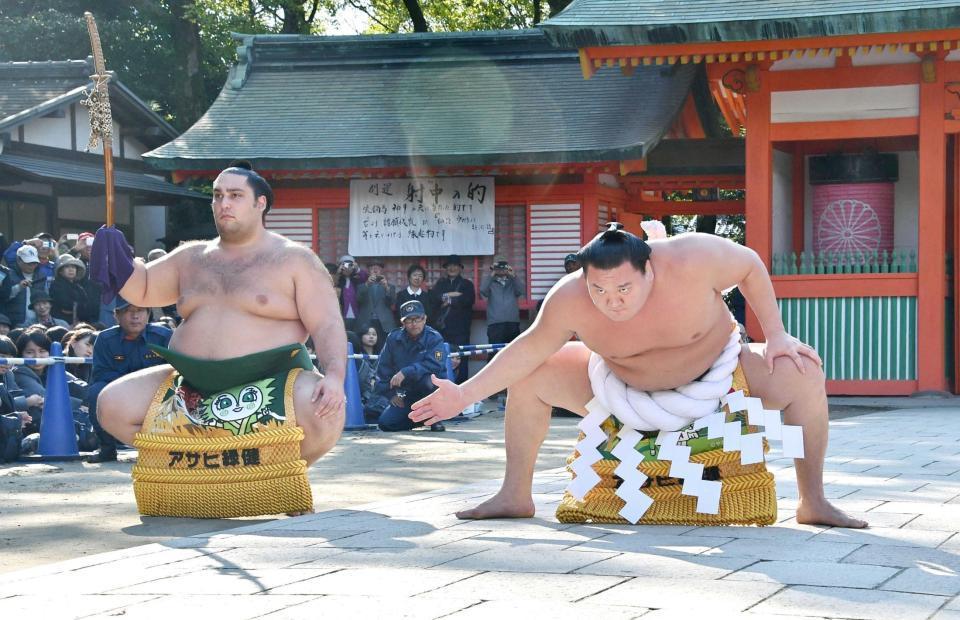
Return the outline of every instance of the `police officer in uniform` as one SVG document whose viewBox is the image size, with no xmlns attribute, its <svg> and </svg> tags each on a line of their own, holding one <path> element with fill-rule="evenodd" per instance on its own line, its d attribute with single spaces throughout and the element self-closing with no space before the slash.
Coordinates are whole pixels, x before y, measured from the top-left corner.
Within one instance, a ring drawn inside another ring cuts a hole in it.
<svg viewBox="0 0 960 620">
<path fill-rule="evenodd" d="M 95 341 L 91 382 L 88 389 L 87 403 L 101 446 L 99 453 L 89 458 L 88 462 L 105 462 L 117 460 L 117 440 L 102 429 L 96 416 L 96 405 L 99 394 L 107 384 L 121 377 L 144 368 L 166 363 L 159 355 L 147 348 L 148 343 L 166 347 L 173 333 L 168 327 L 148 322 L 149 309 L 132 305 L 124 299 L 117 297 L 115 316 L 118 324 L 99 333 Z"/>
<path fill-rule="evenodd" d="M 375 391 L 391 402 L 381 414 L 378 423 L 380 429 L 387 432 L 409 430 L 421 424 L 409 420 L 410 405 L 436 389 L 431 380 L 431 375 L 445 378 L 445 362 L 442 337 L 439 332 L 426 325 L 426 314 L 423 304 L 415 299 L 404 303 L 400 309 L 401 327 L 392 331 L 387 337 L 378 361 Z M 442 422 L 430 426 L 430 431 L 445 431 Z"/>
</svg>

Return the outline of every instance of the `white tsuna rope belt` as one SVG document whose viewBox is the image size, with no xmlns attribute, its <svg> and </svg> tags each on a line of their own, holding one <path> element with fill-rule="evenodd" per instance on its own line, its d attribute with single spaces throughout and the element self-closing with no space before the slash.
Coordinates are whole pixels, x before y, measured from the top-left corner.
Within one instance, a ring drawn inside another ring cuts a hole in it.
<svg viewBox="0 0 960 620">
<path fill-rule="evenodd" d="M 698 419 L 717 411 L 721 398 L 728 393 L 732 385 L 734 371 L 738 363 L 741 348 L 739 331 L 733 330 L 726 346 L 709 370 L 697 380 L 673 390 L 647 392 L 630 388 L 610 370 L 602 357 L 592 352 L 588 365 L 589 376 L 595 399 L 608 410 L 613 412 L 622 423 L 638 431 L 651 431 L 655 430 L 674 431 L 681 429 Z"/>
<path fill-rule="evenodd" d="M 782 425 L 780 411 L 763 409 L 760 399 L 746 397 L 742 391 L 729 394 L 741 350 L 739 332 L 735 331 L 713 366 L 700 379 L 678 389 L 648 393 L 628 387 L 611 372 L 601 357 L 592 353 L 588 366 L 594 397 L 586 406 L 588 413 L 577 426 L 586 436 L 576 446 L 579 455 L 570 466 L 576 476 L 566 488 L 575 498 L 581 501 L 601 480 L 591 466 L 603 457 L 597 448 L 608 439 L 600 425 L 612 414 L 623 424 L 617 435 L 619 442 L 611 453 L 621 461 L 614 473 L 623 480 L 615 494 L 626 502 L 619 514 L 629 521 L 636 524 L 654 501 L 640 490 L 648 477 L 637 468 L 644 457 L 634 449 L 642 437 L 640 431 L 659 430 L 657 458 L 671 461 L 670 476 L 683 480 L 682 494 L 697 497 L 697 512 L 714 514 L 718 513 L 722 482 L 702 480 L 704 465 L 690 462 L 691 449 L 682 442 L 680 430 L 687 426 L 693 431 L 706 427 L 710 439 L 722 437 L 724 452 L 740 451 L 742 464 L 763 462 L 762 438 L 783 440 L 784 456 L 803 458 L 802 427 Z M 727 422 L 721 406 L 726 406 L 730 413 L 748 411 L 748 424 L 765 427 L 763 431 L 741 436 L 742 426 L 739 421 Z"/>
</svg>

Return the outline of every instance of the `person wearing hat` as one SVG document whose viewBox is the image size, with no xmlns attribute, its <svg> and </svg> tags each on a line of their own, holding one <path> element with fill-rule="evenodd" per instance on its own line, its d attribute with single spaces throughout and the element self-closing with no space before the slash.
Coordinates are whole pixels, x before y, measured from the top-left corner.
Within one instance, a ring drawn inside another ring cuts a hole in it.
<svg viewBox="0 0 960 620">
<path fill-rule="evenodd" d="M 468 344 L 470 340 L 470 329 L 472 318 L 472 310 L 475 299 L 475 288 L 473 283 L 461 275 L 464 267 L 460 255 L 452 254 L 445 259 L 443 264 L 446 274 L 437 281 L 431 291 L 435 307 L 439 309 L 435 323 L 444 339 L 453 346 Z M 468 375 L 467 361 L 463 360 L 456 372 L 456 382 L 460 383 L 466 380 Z"/>
<path fill-rule="evenodd" d="M 31 296 L 31 312 L 28 316 L 28 322 L 32 325 L 41 325 L 46 328 L 57 326 L 69 329 L 70 324 L 64 320 L 56 318 L 51 314 L 52 306 L 52 299 L 50 295 L 44 291 L 38 290 Z"/>
<path fill-rule="evenodd" d="M 577 253 L 568 253 L 564 258 L 564 270 L 566 274 L 573 273 L 581 268 L 579 257 Z"/>
<path fill-rule="evenodd" d="M 389 332 L 397 326 L 391 307 L 396 299 L 396 289 L 394 285 L 389 283 L 383 273 L 385 264 L 377 258 L 368 263 L 369 274 L 364 284 L 358 287 L 357 294 L 358 311 L 356 325 L 358 326 L 378 323 L 382 332 Z"/>
<path fill-rule="evenodd" d="M 131 304 L 121 297 L 117 297 L 115 312 L 117 324 L 99 333 L 94 343 L 92 373 L 87 395 L 87 404 L 101 447 L 99 453 L 89 458 L 88 462 L 105 462 L 117 460 L 117 440 L 103 429 L 97 417 L 97 402 L 99 394 L 110 383 L 133 372 L 166 363 L 159 354 L 148 348 L 148 344 L 167 347 L 173 332 L 165 326 L 148 322 L 148 309 Z"/>
<path fill-rule="evenodd" d="M 341 308 L 341 312 L 346 330 L 352 331 L 356 323 L 359 311 L 358 292 L 360 286 L 366 278 L 366 271 L 359 271 L 359 266 L 352 255 L 344 254 L 340 259 L 334 280 L 334 284 L 337 289 Z"/>
<path fill-rule="evenodd" d="M 86 266 L 82 261 L 69 254 L 63 254 L 57 260 L 55 278 L 50 287 L 50 296 L 52 300 L 52 313 L 54 317 L 64 320 L 71 325 L 82 320 L 90 321 L 98 318 L 82 314 L 88 306 L 88 292 L 81 283 L 86 273 Z"/>
<path fill-rule="evenodd" d="M 37 273 L 37 269 L 40 263 L 38 252 L 34 246 L 29 244 L 22 244 L 15 253 L 15 264 L 9 268 L 9 273 L 8 277 L 10 284 L 9 294 L 4 313 L 11 319 L 16 327 L 21 327 L 29 325 L 32 314 L 30 310 L 32 295 L 38 292 L 45 292 L 45 282 Z"/>
<path fill-rule="evenodd" d="M 389 432 L 410 430 L 423 425 L 409 420 L 410 404 L 426 396 L 436 389 L 431 380 L 431 375 L 445 376 L 444 340 L 440 333 L 426 325 L 426 313 L 423 305 L 415 299 L 402 304 L 400 312 L 402 327 L 393 330 L 387 337 L 379 358 L 376 373 L 375 393 L 391 403 L 380 414 L 378 425 L 381 430 Z M 441 422 L 430 426 L 430 431 L 445 431 Z"/>
<path fill-rule="evenodd" d="M 0 336 L 7 336 L 10 332 L 13 327 L 13 324 L 11 320 L 8 316 L 4 314 L 0 314 Z"/>
</svg>

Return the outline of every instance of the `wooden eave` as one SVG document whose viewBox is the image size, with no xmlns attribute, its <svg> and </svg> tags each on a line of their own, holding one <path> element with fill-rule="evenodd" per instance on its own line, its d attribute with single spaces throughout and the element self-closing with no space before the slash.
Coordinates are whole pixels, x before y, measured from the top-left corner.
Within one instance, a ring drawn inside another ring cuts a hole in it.
<svg viewBox="0 0 960 620">
<path fill-rule="evenodd" d="M 606 173 L 619 176 L 624 169 L 631 171 L 645 169 L 645 160 L 516 165 L 465 166 L 412 168 L 408 167 L 374 168 L 299 169 L 260 169 L 259 172 L 266 178 L 273 180 L 340 180 L 386 178 L 476 176 L 527 176 Z M 174 179 L 178 182 L 189 178 L 206 179 L 215 177 L 221 171 L 212 169 L 206 170 L 190 170 L 182 169 L 174 172 Z"/>
<path fill-rule="evenodd" d="M 588 47 L 580 49 L 581 68 L 587 80 L 599 69 L 605 67 L 618 67 L 625 71 L 638 66 L 710 63 L 769 62 L 791 58 L 822 56 L 854 56 L 874 51 L 925 53 L 960 49 L 960 29 L 889 33 L 769 40 L 631 46 L 627 45 Z"/>
</svg>

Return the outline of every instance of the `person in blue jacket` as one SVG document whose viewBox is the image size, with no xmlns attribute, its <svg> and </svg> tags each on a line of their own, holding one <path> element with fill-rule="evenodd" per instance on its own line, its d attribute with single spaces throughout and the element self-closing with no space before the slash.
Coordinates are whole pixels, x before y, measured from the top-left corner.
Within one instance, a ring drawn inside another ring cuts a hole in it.
<svg viewBox="0 0 960 620">
<path fill-rule="evenodd" d="M 426 314 L 422 303 L 415 300 L 404 302 L 400 309 L 401 327 L 394 330 L 388 335 L 378 361 L 377 372 L 376 392 L 391 402 L 380 415 L 378 423 L 380 429 L 388 432 L 409 430 L 421 424 L 409 420 L 410 405 L 436 389 L 431 380 L 431 375 L 445 376 L 445 358 L 442 335 L 426 324 Z M 430 426 L 430 431 L 445 431 L 441 422 Z"/>
<path fill-rule="evenodd" d="M 173 331 L 159 324 L 148 323 L 149 310 L 132 304 L 117 296 L 116 319 L 118 324 L 99 333 L 94 344 L 92 376 L 87 395 L 87 406 L 101 445 L 100 452 L 89 458 L 88 462 L 117 461 L 117 443 L 115 438 L 102 429 L 96 414 L 97 399 L 101 391 L 111 382 L 130 373 L 149 367 L 166 363 L 158 354 L 147 348 L 148 343 L 167 347 Z"/>
</svg>

